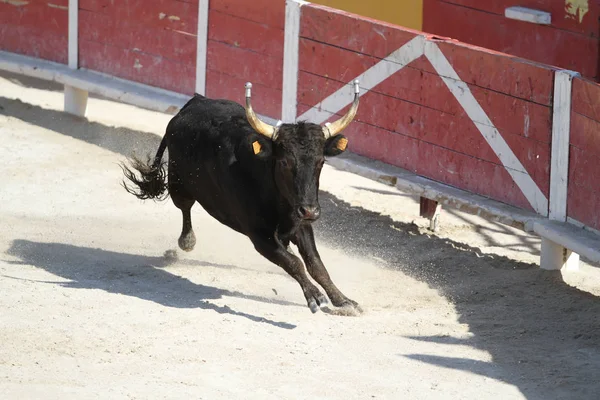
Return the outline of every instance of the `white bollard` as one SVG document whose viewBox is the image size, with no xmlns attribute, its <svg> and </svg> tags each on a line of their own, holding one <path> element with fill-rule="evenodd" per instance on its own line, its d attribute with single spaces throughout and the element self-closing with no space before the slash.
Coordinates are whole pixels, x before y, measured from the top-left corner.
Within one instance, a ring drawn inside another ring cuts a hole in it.
<svg viewBox="0 0 600 400">
<path fill-rule="evenodd" d="M 82 117 L 84 117 L 86 111 L 88 96 L 88 92 L 72 86 L 66 85 L 64 87 L 64 111 L 68 113 Z"/>
<path fill-rule="evenodd" d="M 548 239 L 542 237 L 540 267 L 545 270 L 556 270 L 577 271 L 579 268 L 579 255 Z"/>
</svg>

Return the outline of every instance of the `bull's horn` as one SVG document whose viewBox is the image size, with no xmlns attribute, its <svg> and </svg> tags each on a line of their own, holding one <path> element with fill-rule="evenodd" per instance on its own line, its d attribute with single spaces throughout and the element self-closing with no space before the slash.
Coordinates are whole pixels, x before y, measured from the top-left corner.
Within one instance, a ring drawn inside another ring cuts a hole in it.
<svg viewBox="0 0 600 400">
<path fill-rule="evenodd" d="M 246 115 L 249 122 L 255 131 L 275 141 L 277 137 L 279 124 L 276 127 L 268 124 L 260 120 L 256 114 L 253 110 L 251 104 L 251 91 L 252 85 L 249 81 L 245 84 L 246 92 L 245 94 L 246 98 Z"/>
<path fill-rule="evenodd" d="M 355 79 L 354 84 L 354 98 L 353 103 L 347 114 L 333 123 L 326 123 L 323 129 L 324 134 L 326 139 L 334 136 L 338 134 L 346 128 L 351 123 L 355 116 L 357 112 L 359 103 L 359 81 Z"/>
</svg>

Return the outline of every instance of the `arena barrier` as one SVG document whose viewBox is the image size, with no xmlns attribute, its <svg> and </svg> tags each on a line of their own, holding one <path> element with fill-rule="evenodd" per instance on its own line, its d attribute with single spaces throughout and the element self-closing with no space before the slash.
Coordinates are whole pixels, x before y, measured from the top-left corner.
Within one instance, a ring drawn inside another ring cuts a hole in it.
<svg viewBox="0 0 600 400">
<path fill-rule="evenodd" d="M 330 160 L 332 165 L 391 184 L 421 196 L 421 214 L 430 218 L 435 229 L 442 203 L 536 233 L 542 237 L 541 267 L 547 269 L 576 268 L 580 253 L 592 261 L 600 262 L 600 147 L 599 119 L 600 87 L 572 72 L 301 1 L 239 0 L 150 0 L 115 5 L 111 0 L 63 0 L 48 3 L 8 0 L 0 4 L 0 68 L 65 84 L 65 111 L 84 116 L 88 91 L 161 112 L 175 113 L 193 92 L 243 102 L 244 84 L 250 80 L 254 86 L 254 108 L 267 119 L 288 122 L 303 119 L 320 124 L 344 113 L 352 99 L 352 82 L 358 78 L 361 88 L 361 103 L 355 122 L 346 130 L 351 154 Z"/>
</svg>

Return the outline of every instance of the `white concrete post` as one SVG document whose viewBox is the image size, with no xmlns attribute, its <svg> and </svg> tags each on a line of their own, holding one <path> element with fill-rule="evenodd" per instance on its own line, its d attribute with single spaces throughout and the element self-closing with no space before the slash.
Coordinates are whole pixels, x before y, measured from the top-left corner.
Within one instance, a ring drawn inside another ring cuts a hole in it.
<svg viewBox="0 0 600 400">
<path fill-rule="evenodd" d="M 69 0 L 68 13 L 68 66 L 74 70 L 78 69 L 78 0 Z M 64 89 L 64 110 L 68 113 L 83 117 L 86 111 L 88 96 L 88 92 L 84 90 L 71 86 L 65 84 Z"/>
<path fill-rule="evenodd" d="M 567 198 L 569 163 L 569 147 L 572 83 L 573 77 L 578 74 L 570 71 L 557 71 L 555 75 L 553 113 L 551 162 L 550 181 L 549 219 L 566 223 L 567 217 Z M 577 271 L 579 263 L 579 255 L 546 238 L 542 238 L 541 258 L 540 265 L 542 269 L 553 270 L 564 269 Z"/>
<path fill-rule="evenodd" d="M 307 3 L 306 1 L 294 0 L 286 0 L 285 27 L 284 44 L 282 104 L 282 121 L 286 123 L 295 122 L 297 113 L 297 95 L 299 62 L 299 45 L 300 29 L 301 7 Z"/>
<path fill-rule="evenodd" d="M 199 0 L 197 36 L 197 46 L 196 69 L 196 79 L 195 92 L 202 95 L 206 95 L 206 82 L 208 35 L 209 13 L 209 0 Z"/>
</svg>

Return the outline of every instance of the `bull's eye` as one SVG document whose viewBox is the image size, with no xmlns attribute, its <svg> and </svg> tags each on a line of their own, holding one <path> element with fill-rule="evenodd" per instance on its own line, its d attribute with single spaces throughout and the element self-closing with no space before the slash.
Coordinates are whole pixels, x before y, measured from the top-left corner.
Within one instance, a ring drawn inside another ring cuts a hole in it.
<svg viewBox="0 0 600 400">
<path fill-rule="evenodd" d="M 288 163 L 286 159 L 281 159 L 280 158 L 279 163 L 282 168 L 286 168 L 288 167 Z"/>
</svg>

